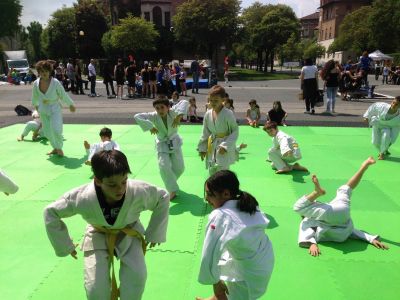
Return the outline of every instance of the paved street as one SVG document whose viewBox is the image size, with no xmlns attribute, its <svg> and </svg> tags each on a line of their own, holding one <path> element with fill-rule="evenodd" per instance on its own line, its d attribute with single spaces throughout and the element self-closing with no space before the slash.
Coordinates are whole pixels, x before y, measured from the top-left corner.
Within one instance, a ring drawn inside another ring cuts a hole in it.
<svg viewBox="0 0 400 300">
<path fill-rule="evenodd" d="M 359 101 L 343 101 L 338 97 L 336 103 L 337 115 L 333 116 L 322 114 L 324 107 L 317 108 L 315 115 L 304 114 L 304 103 L 298 100 L 299 86 L 299 80 L 294 80 L 230 82 L 226 90 L 233 99 L 237 118 L 243 123 L 249 99 L 256 99 L 260 106 L 264 120 L 266 111 L 272 108 L 273 101 L 280 100 L 289 115 L 287 120 L 290 125 L 341 126 L 364 126 L 361 116 L 370 104 L 376 101 L 390 101 L 390 99 L 367 99 Z M 85 95 L 72 95 L 72 99 L 75 101 L 77 109 L 76 113 L 70 113 L 66 107 L 64 113 L 64 123 L 103 124 L 133 124 L 133 114 L 145 111 L 152 111 L 152 99 L 135 99 L 125 100 L 107 99 L 104 84 L 98 81 L 96 91 L 103 96 L 95 98 L 90 98 Z M 14 107 L 19 103 L 31 109 L 31 86 L 18 86 L 0 85 L 0 128 L 13 124 L 26 122 L 31 117 L 18 117 L 14 111 Z M 382 85 L 380 81 L 376 82 L 374 78 L 370 76 L 370 84 L 377 85 L 375 92 L 381 94 L 392 96 L 400 95 L 400 86 Z M 207 89 L 201 89 L 199 94 L 195 94 L 199 115 L 204 114 L 207 94 Z M 191 96 L 190 90 L 187 95 Z"/>
</svg>

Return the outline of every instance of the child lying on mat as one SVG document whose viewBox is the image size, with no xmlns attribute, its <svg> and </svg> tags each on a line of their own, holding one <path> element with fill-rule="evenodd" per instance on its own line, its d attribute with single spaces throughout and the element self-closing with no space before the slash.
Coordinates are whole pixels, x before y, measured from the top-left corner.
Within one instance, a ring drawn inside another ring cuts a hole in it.
<svg viewBox="0 0 400 300">
<path fill-rule="evenodd" d="M 328 203 L 323 203 L 314 201 L 319 197 L 325 194 L 325 190 L 320 185 L 317 177 L 313 175 L 312 180 L 314 184 L 314 191 L 309 194 L 302 197 L 294 204 L 294 210 L 301 215 L 303 219 L 300 224 L 298 243 L 300 247 L 309 247 L 309 253 L 313 256 L 319 256 L 321 253 L 317 243 L 321 241 L 343 242 L 350 238 L 365 240 L 379 249 L 389 249 L 386 245 L 380 242 L 377 235 L 371 235 L 365 232 L 355 229 L 350 214 L 350 199 L 352 191 L 356 188 L 365 172 L 369 166 L 375 163 L 374 158 L 370 157 L 361 164 L 360 169 L 351 177 L 347 183 L 338 189 L 336 197 Z"/>
</svg>

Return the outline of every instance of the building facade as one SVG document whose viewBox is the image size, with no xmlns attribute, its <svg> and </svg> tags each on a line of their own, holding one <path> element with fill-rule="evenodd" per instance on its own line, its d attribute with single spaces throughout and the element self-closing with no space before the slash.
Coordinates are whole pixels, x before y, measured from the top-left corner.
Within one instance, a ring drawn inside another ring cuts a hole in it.
<svg viewBox="0 0 400 300">
<path fill-rule="evenodd" d="M 328 49 L 338 35 L 339 31 L 339 28 L 345 17 L 347 15 L 363 6 L 372 4 L 372 0 L 321 0 L 320 3 L 319 19 L 318 30 L 319 28 L 318 37 L 318 43 Z M 317 61 L 320 65 L 332 58 L 341 62 L 345 61 L 350 53 L 342 52 L 337 52 L 333 55 L 324 54 L 326 55 Z"/>
<path fill-rule="evenodd" d="M 319 12 L 315 12 L 315 13 L 308 15 L 304 17 L 300 18 L 301 30 L 301 38 L 306 39 L 313 39 L 318 32 L 319 18 Z"/>
</svg>

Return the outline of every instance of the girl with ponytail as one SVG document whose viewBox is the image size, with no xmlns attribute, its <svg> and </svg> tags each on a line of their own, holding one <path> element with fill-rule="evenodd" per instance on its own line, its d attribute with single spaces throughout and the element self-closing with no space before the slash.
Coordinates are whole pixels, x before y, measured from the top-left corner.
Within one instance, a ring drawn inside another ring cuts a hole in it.
<svg viewBox="0 0 400 300">
<path fill-rule="evenodd" d="M 214 295 L 208 298 L 195 298 L 199 300 L 220 300 L 228 299 L 228 294 L 230 300 L 247 300 L 260 298 L 266 291 L 272 272 L 274 264 L 274 255 L 271 242 L 265 232 L 269 222 L 265 215 L 259 211 L 257 200 L 250 194 L 239 189 L 239 180 L 234 172 L 227 170 L 217 172 L 207 179 L 205 183 L 205 197 L 207 201 L 214 209 L 210 214 L 204 242 L 199 276 L 198 281 L 203 284 L 213 285 Z"/>
</svg>

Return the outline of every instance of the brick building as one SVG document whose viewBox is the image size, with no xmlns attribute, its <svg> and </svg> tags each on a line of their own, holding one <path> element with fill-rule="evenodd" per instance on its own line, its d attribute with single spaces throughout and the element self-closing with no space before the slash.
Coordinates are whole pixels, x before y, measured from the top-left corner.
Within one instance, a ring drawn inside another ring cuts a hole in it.
<svg viewBox="0 0 400 300">
<path fill-rule="evenodd" d="M 320 0 L 319 24 L 318 43 L 328 49 L 338 35 L 339 31 L 339 27 L 346 15 L 347 15 L 363 6 L 372 4 L 372 0 Z M 335 53 L 333 58 L 341 62 L 345 61 L 347 57 L 350 53 L 342 51 Z M 321 64 L 332 58 L 331 54 L 330 56 L 326 55 L 317 61 Z"/>
<path fill-rule="evenodd" d="M 307 39 L 306 38 L 310 39 L 314 38 L 315 34 L 318 32 L 319 16 L 319 12 L 315 12 L 315 13 L 300 18 L 301 30 L 301 38 Z"/>
</svg>

